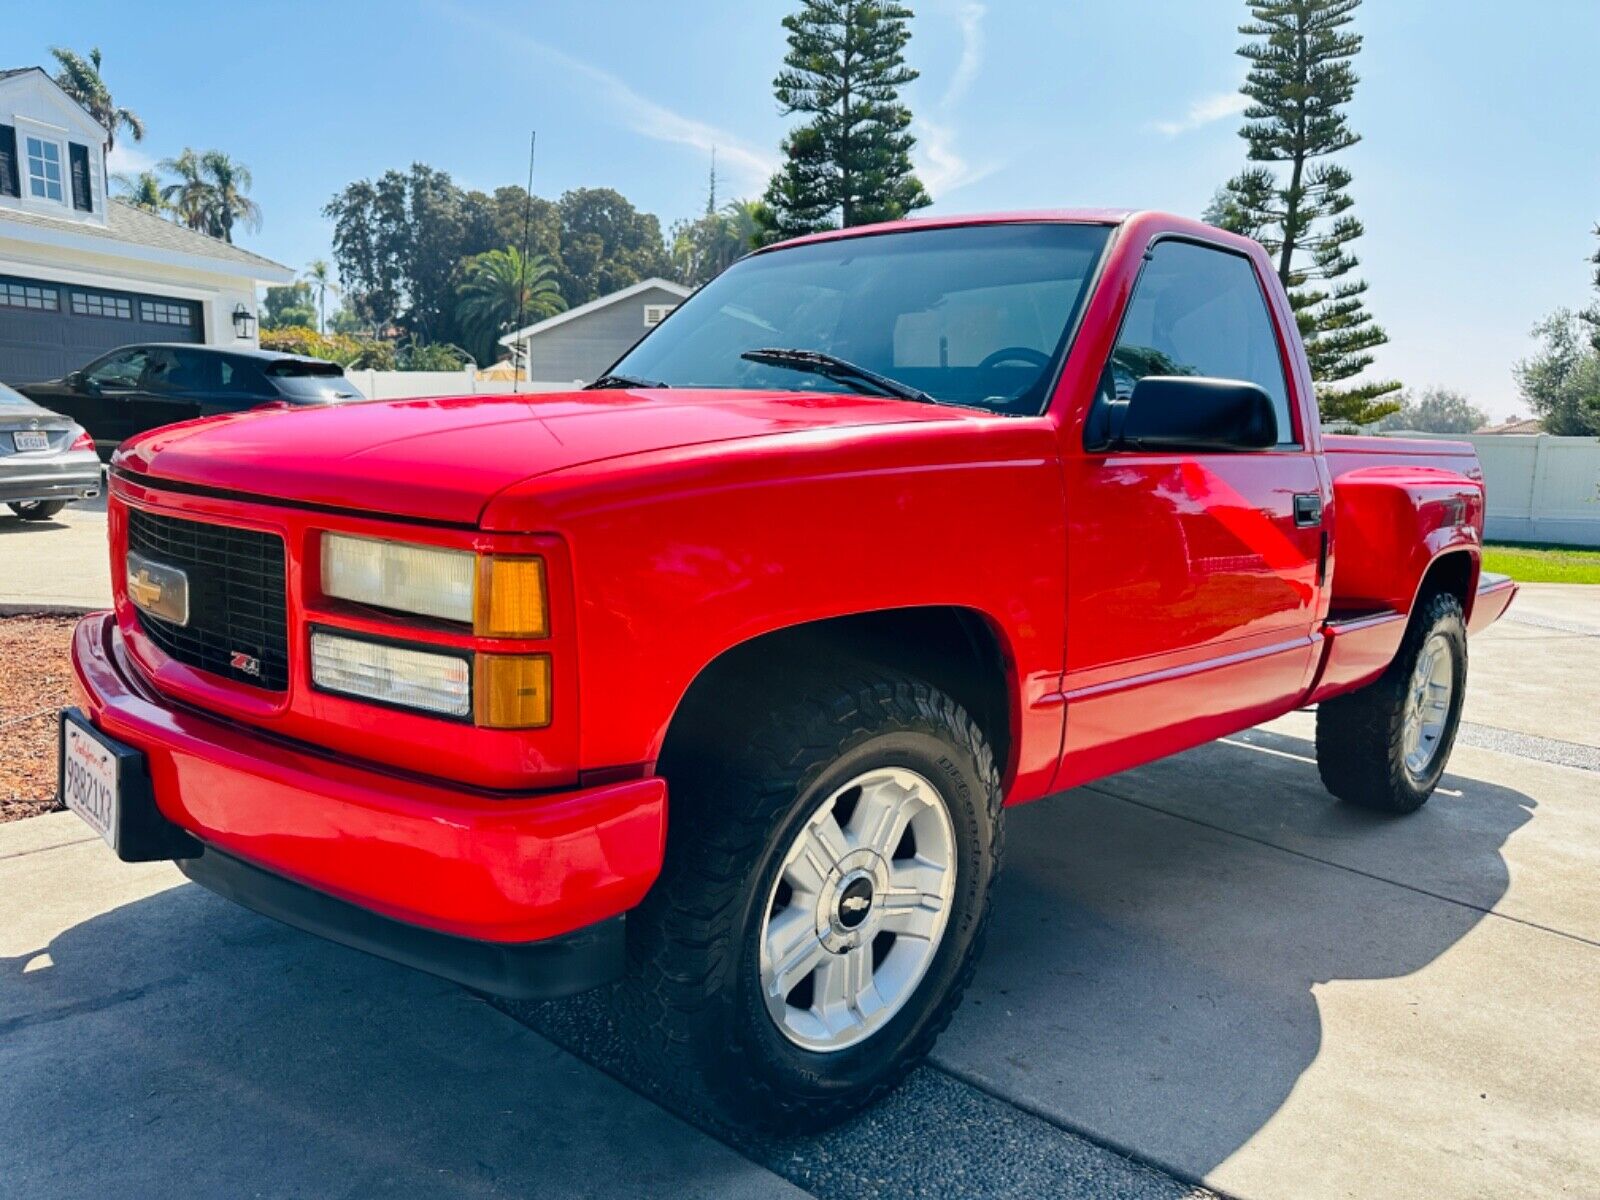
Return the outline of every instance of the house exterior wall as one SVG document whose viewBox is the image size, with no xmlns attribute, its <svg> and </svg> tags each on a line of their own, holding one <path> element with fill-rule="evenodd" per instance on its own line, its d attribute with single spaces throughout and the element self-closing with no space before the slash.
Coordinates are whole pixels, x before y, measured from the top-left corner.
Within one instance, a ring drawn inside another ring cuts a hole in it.
<svg viewBox="0 0 1600 1200">
<path fill-rule="evenodd" d="M 8 209 L 46 215 L 66 223 L 105 226 L 107 201 L 104 132 L 81 107 L 69 99 L 41 72 L 32 71 L 0 80 L 0 125 L 15 126 L 22 196 L 0 195 L 0 219 Z M 25 138 L 30 132 L 51 138 L 62 146 L 64 181 L 64 204 L 30 196 L 26 165 Z M 93 211 L 86 213 L 73 207 L 66 147 L 73 142 L 87 147 Z"/>
<path fill-rule="evenodd" d="M 644 318 L 646 306 L 680 304 L 684 297 L 664 289 L 651 288 L 533 335 L 528 340 L 531 350 L 530 380 L 566 384 L 591 382 L 647 332 Z"/>
</svg>

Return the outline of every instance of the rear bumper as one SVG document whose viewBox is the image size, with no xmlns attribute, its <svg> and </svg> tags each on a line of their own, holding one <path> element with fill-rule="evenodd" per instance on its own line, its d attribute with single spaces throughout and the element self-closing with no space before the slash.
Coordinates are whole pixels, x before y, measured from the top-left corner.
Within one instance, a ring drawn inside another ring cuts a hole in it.
<svg viewBox="0 0 1600 1200">
<path fill-rule="evenodd" d="M 1468 634 L 1476 634 L 1502 616 L 1512 602 L 1519 589 L 1516 583 L 1507 576 L 1491 574 L 1480 574 L 1479 584 L 1468 621 Z"/>
<path fill-rule="evenodd" d="M 0 502 L 21 502 L 39 500 L 71 500 L 91 498 L 99 493 L 102 487 L 101 463 L 91 450 L 49 459 L 33 459 L 27 456 L 8 456 L 0 459 Z"/>
<path fill-rule="evenodd" d="M 620 915 L 640 902 L 659 871 L 665 838 L 666 783 L 656 777 L 554 794 L 497 795 L 383 772 L 174 705 L 152 691 L 126 657 L 111 614 L 95 614 L 79 622 L 71 655 L 82 707 L 96 728 L 144 753 L 154 804 L 163 818 L 199 841 L 203 852 L 179 864 L 192 878 L 235 900 L 305 929 L 501 995 L 562 995 L 603 981 L 621 967 Z M 545 979 L 545 971 L 571 966 L 571 978 Z"/>
</svg>

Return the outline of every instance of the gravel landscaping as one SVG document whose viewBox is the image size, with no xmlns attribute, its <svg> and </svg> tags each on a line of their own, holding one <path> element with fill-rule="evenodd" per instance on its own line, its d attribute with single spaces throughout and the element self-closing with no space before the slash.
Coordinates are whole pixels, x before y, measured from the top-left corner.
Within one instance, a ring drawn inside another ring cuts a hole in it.
<svg viewBox="0 0 1600 1200">
<path fill-rule="evenodd" d="M 0 822 L 15 820 L 47 811 L 54 807 L 57 767 L 57 738 L 56 711 L 72 699 L 69 639 L 77 618 L 66 616 L 18 616 L 0 619 Z"/>
</svg>

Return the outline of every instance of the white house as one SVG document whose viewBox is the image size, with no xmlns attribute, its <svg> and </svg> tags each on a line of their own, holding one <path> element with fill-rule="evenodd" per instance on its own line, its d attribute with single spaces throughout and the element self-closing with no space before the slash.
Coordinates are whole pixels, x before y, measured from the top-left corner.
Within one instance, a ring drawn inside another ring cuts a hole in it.
<svg viewBox="0 0 1600 1200">
<path fill-rule="evenodd" d="M 294 278 L 292 269 L 110 198 L 105 160 L 105 131 L 40 68 L 0 69 L 0 382 L 17 383 L 61 376 L 115 346 L 144 341 L 191 342 L 222 346 L 256 346 L 256 285 L 283 284 Z"/>
<path fill-rule="evenodd" d="M 691 293 L 692 289 L 663 278 L 649 278 L 508 334 L 500 339 L 520 362 L 529 363 L 528 379 L 537 383 L 588 383 L 597 377 Z"/>
</svg>

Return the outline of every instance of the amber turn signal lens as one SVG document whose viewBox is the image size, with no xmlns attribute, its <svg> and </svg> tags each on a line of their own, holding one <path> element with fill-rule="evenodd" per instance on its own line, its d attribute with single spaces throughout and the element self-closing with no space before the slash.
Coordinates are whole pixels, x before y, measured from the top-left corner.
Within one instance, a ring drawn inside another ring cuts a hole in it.
<svg viewBox="0 0 1600 1200">
<path fill-rule="evenodd" d="M 474 634 L 483 637 L 517 637 L 542 638 L 548 635 L 548 612 L 544 565 L 541 557 L 481 556 L 475 611 Z"/>
<path fill-rule="evenodd" d="M 496 655 L 479 653 L 476 659 L 476 725 L 490 728 L 538 728 L 550 724 L 552 673 L 550 655 Z"/>
</svg>

